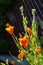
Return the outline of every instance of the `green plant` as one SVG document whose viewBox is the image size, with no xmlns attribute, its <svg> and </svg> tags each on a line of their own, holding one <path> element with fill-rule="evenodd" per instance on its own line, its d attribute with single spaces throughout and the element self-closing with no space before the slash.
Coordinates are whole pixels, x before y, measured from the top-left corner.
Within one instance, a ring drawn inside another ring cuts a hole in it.
<svg viewBox="0 0 43 65">
<path fill-rule="evenodd" d="M 2 61 L 0 64 L 3 65 L 9 65 L 8 60 L 7 58 L 4 64 Z"/>
<path fill-rule="evenodd" d="M 32 21 L 32 27 L 31 28 L 27 26 L 28 22 L 25 16 L 24 15 L 23 11 L 24 11 L 23 7 L 24 6 L 20 7 L 21 14 L 23 18 L 23 24 L 25 32 L 24 34 L 24 31 L 22 36 L 20 33 L 20 38 L 17 38 L 14 33 L 14 26 L 11 26 L 8 22 L 6 25 L 6 29 L 5 29 L 12 37 L 19 50 L 19 54 L 18 57 L 19 61 L 22 61 L 23 59 L 24 57 L 30 64 L 31 65 L 43 65 L 43 50 L 41 49 L 40 42 L 39 41 L 37 31 L 38 33 L 37 29 L 37 25 L 35 21 L 35 15 L 36 9 L 32 9 L 33 20 Z M 22 62 L 22 63 L 23 63 L 24 62 Z"/>
</svg>

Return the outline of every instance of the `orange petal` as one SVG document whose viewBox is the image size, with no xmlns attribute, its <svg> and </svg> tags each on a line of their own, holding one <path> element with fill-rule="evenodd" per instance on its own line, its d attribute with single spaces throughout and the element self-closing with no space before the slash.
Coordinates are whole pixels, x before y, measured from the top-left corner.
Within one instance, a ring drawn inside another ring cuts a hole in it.
<svg viewBox="0 0 43 65">
<path fill-rule="evenodd" d="M 28 43 L 25 42 L 27 41 L 21 40 L 21 43 L 24 48 L 27 48 L 28 47 Z"/>
<path fill-rule="evenodd" d="M 22 51 L 25 55 L 26 51 L 27 50 L 21 50 L 21 53 Z"/>
<path fill-rule="evenodd" d="M 31 34 L 32 34 L 32 32 L 31 28 L 28 27 L 27 30 L 28 33 Z"/>
<path fill-rule="evenodd" d="M 24 36 L 23 39 L 28 43 L 30 40 L 28 36 Z"/>
<path fill-rule="evenodd" d="M 24 38 L 19 38 L 19 43 L 22 39 Z"/>
<path fill-rule="evenodd" d="M 35 51 L 38 53 L 42 52 L 41 51 L 41 48 L 40 48 Z"/>
<path fill-rule="evenodd" d="M 5 29 L 9 34 L 13 34 L 14 32 L 14 26 L 10 27 L 8 27 Z"/>
<path fill-rule="evenodd" d="M 8 23 L 6 23 L 6 27 L 12 26 Z"/>
<path fill-rule="evenodd" d="M 16 65 L 15 61 L 11 61 L 10 65 L 11 64 L 12 65 Z"/>
<path fill-rule="evenodd" d="M 24 57 L 24 53 L 22 52 L 18 55 L 18 59 L 20 59 L 20 60 Z"/>
</svg>

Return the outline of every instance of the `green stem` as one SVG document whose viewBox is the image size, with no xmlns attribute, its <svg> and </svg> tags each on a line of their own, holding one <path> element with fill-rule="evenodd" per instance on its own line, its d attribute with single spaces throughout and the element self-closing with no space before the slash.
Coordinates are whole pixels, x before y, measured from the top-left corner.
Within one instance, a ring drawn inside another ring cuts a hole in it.
<svg viewBox="0 0 43 65">
<path fill-rule="evenodd" d="M 13 36 L 18 43 L 19 43 L 17 38 L 14 33 Z"/>
<path fill-rule="evenodd" d="M 16 44 L 17 46 L 17 42 L 13 35 L 12 36 L 12 37 L 14 41 Z"/>
<path fill-rule="evenodd" d="M 23 49 L 23 48 L 20 44 L 16 36 L 13 34 L 12 37 L 19 50 Z"/>
</svg>

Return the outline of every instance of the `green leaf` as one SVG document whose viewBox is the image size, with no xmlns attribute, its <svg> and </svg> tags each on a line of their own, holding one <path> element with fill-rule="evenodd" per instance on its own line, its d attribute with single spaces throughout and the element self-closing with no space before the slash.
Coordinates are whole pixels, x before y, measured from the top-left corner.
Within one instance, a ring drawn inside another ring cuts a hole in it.
<svg viewBox="0 0 43 65">
<path fill-rule="evenodd" d="M 26 25 L 28 24 L 28 22 L 26 18 L 26 16 L 23 20 L 23 24 Z"/>
</svg>

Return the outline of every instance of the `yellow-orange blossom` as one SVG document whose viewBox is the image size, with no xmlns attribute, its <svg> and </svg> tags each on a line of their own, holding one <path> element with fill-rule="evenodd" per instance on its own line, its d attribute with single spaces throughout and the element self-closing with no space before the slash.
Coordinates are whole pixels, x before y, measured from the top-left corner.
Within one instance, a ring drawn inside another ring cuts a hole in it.
<svg viewBox="0 0 43 65">
<path fill-rule="evenodd" d="M 5 30 L 10 34 L 12 35 L 14 32 L 14 26 L 12 26 L 8 23 L 7 22 Z"/>
<path fill-rule="evenodd" d="M 21 45 L 25 48 L 27 48 L 30 40 L 28 36 L 25 35 L 23 38 L 19 38 L 19 41 Z"/>
</svg>

